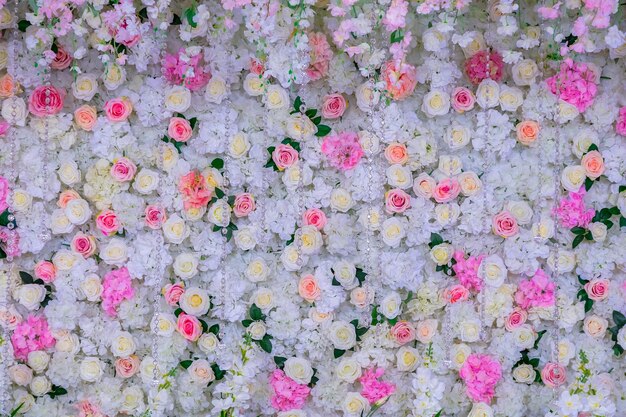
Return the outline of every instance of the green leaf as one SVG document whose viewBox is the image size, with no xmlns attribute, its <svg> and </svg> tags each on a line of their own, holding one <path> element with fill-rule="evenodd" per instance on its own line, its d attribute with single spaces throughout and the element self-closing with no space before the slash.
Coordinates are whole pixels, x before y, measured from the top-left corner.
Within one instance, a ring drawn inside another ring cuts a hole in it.
<svg viewBox="0 0 626 417">
<path fill-rule="evenodd" d="M 180 314 L 184 312 L 183 311 L 181 308 L 177 308 L 174 312 L 174 315 L 177 317 L 179 317 Z"/>
<path fill-rule="evenodd" d="M 607 229 L 611 229 L 614 224 L 611 220 L 605 220 L 601 223 L 604 223 L 606 225 Z"/>
<path fill-rule="evenodd" d="M 622 216 L 621 215 L 619 222 L 620 228 L 625 227 L 626 227 L 626 217 Z"/>
<path fill-rule="evenodd" d="M 575 234 L 578 235 L 586 233 L 586 229 L 581 227 L 573 227 L 570 231 Z"/>
<path fill-rule="evenodd" d="M 600 216 L 600 220 L 603 220 L 608 219 L 612 216 L 611 209 L 609 208 L 604 208 L 599 211 Z"/>
<path fill-rule="evenodd" d="M 25 20 L 22 20 L 18 22 L 18 27 L 19 31 L 24 32 L 25 32 L 28 27 L 32 25 L 31 24 L 29 21 Z"/>
<path fill-rule="evenodd" d="M 335 359 L 340 357 L 344 355 L 345 354 L 345 350 L 338 349 L 334 349 L 334 353 L 333 351 L 334 357 Z"/>
<path fill-rule="evenodd" d="M 367 275 L 361 268 L 356 268 L 356 277 L 359 282 L 359 285 L 362 285 Z"/>
<path fill-rule="evenodd" d="M 538 367 L 540 362 L 539 358 L 533 358 L 528 361 L 528 363 L 534 367 Z"/>
<path fill-rule="evenodd" d="M 274 362 L 278 368 L 283 369 L 285 363 L 287 359 L 287 358 L 279 356 L 274 356 L 273 361 L 274 359 Z"/>
<path fill-rule="evenodd" d="M 383 318 L 382 317 L 378 312 L 378 307 L 379 306 L 375 305 L 372 310 L 371 314 L 371 318 L 372 318 L 371 324 L 375 326 L 376 325 L 381 321 L 379 319 Z"/>
<path fill-rule="evenodd" d="M 202 327 L 203 333 L 207 333 L 208 331 L 208 324 L 203 320 L 199 320 L 200 323 Z"/>
<path fill-rule="evenodd" d="M 544 329 L 544 330 L 537 332 L 537 337 L 534 344 L 533 348 L 536 350 L 539 344 L 539 343 L 544 335 L 544 334 L 548 331 Z"/>
<path fill-rule="evenodd" d="M 218 198 L 219 199 L 223 198 L 225 195 L 224 191 L 219 188 L 216 187 L 215 189 L 215 193 Z"/>
<path fill-rule="evenodd" d="M 219 330 L 220 330 L 219 324 L 215 324 L 211 326 L 210 326 L 208 330 L 211 333 L 217 336 L 219 334 Z"/>
<path fill-rule="evenodd" d="M 587 150 L 587 152 L 596 151 L 598 151 L 599 150 L 597 145 L 594 143 L 592 143 Z"/>
<path fill-rule="evenodd" d="M 24 284 L 31 284 L 35 283 L 35 281 L 32 276 L 28 273 L 24 271 L 20 271 L 19 274 L 21 279 Z"/>
<path fill-rule="evenodd" d="M 436 246 L 440 244 L 444 243 L 444 241 L 442 237 L 439 234 L 435 233 L 431 233 L 430 238 L 430 242 L 429 246 L 431 249 Z"/>
<path fill-rule="evenodd" d="M 300 108 L 302 104 L 302 101 L 300 97 L 301 96 L 297 96 L 294 102 L 294 109 L 296 112 L 300 112 Z"/>
<path fill-rule="evenodd" d="M 587 177 L 585 180 L 584 184 L 585 186 L 585 190 L 588 191 L 590 190 L 594 182 L 592 179 Z"/>
<path fill-rule="evenodd" d="M 212 364 L 211 367 L 214 373 L 215 377 L 216 380 L 220 380 L 223 379 L 226 373 L 225 371 L 221 370 L 217 364 Z"/>
<path fill-rule="evenodd" d="M 306 116 L 310 118 L 308 119 L 313 119 L 316 115 L 317 114 L 317 110 L 315 109 L 308 109 L 305 113 Z"/>
<path fill-rule="evenodd" d="M 334 276 L 332 280 L 332 285 L 335 286 L 341 286 L 341 285 Z"/>
<path fill-rule="evenodd" d="M 37 0 L 28 0 L 28 4 L 33 13 L 36 14 L 38 13 L 39 7 Z"/>
<path fill-rule="evenodd" d="M 576 248 L 584 239 L 584 235 L 577 235 L 573 241 L 572 246 L 572 248 Z"/>
<path fill-rule="evenodd" d="M 245 319 L 242 321 L 242 325 L 246 328 L 250 326 L 252 324 L 253 320 L 249 319 Z"/>
<path fill-rule="evenodd" d="M 249 314 L 252 320 L 258 321 L 260 320 L 264 320 L 265 317 L 261 310 L 256 304 L 252 304 L 249 310 Z"/>
<path fill-rule="evenodd" d="M 180 362 L 179 365 L 185 369 L 187 369 L 192 365 L 193 361 L 191 360 L 184 360 Z"/>
<path fill-rule="evenodd" d="M 198 118 L 194 117 L 190 119 L 189 118 L 189 122 L 192 129 L 194 129 L 197 123 L 197 119 Z"/>
<path fill-rule="evenodd" d="M 53 399 L 58 396 L 64 395 L 68 393 L 68 391 L 64 388 L 56 385 L 52 385 L 51 390 L 46 394 L 48 395 Z"/>
<path fill-rule="evenodd" d="M 211 163 L 211 167 L 212 167 L 219 170 L 223 169 L 224 165 L 224 160 L 220 158 L 215 158 Z"/>
<path fill-rule="evenodd" d="M 624 350 L 619 344 L 615 344 L 613 347 L 613 349 L 614 355 L 619 357 L 624 351 Z"/>
<path fill-rule="evenodd" d="M 318 116 L 314 118 L 313 117 L 312 121 L 316 126 L 320 124 L 322 119 L 322 117 L 320 116 Z"/>
<path fill-rule="evenodd" d="M 587 280 L 583 279 L 579 274 L 578 276 L 578 280 L 580 284 L 584 286 L 585 284 L 589 282 L 589 280 Z"/>
<path fill-rule="evenodd" d="M 626 317 L 620 312 L 614 309 L 613 314 L 613 320 L 618 327 L 621 328 L 626 324 Z"/>
<path fill-rule="evenodd" d="M 613 215 L 620 215 L 620 209 L 616 206 L 613 207 L 609 209 L 612 216 Z"/>
<path fill-rule="evenodd" d="M 0 259 L 5 259 L 7 256 L 6 252 L 1 248 L 3 247 L 0 247 Z"/>
<path fill-rule="evenodd" d="M 619 193 L 621 193 L 625 191 L 626 191 L 626 185 L 620 185 L 618 189 Z"/>
<path fill-rule="evenodd" d="M 188 23 L 191 27 L 196 28 L 197 24 L 193 19 L 196 13 L 195 12 L 195 7 L 191 7 L 193 8 L 186 9 L 183 14 L 184 14 Z"/>
<path fill-rule="evenodd" d="M 173 18 L 171 25 L 181 25 L 182 23 L 181 19 L 176 13 L 175 15 L 174 13 Z"/>
<path fill-rule="evenodd" d="M 316 126 L 318 127 L 318 129 L 315 135 L 315 136 L 319 137 L 323 137 L 329 134 L 331 130 L 331 129 L 329 126 L 320 124 L 320 125 Z"/>
<path fill-rule="evenodd" d="M 590 311 L 594 303 L 593 299 L 587 298 L 585 302 L 584 308 L 586 313 Z"/>
<path fill-rule="evenodd" d="M 258 342 L 260 346 L 265 352 L 270 353 L 272 352 L 272 344 L 269 335 L 266 334 L 263 338 L 263 339 Z"/>
<path fill-rule="evenodd" d="M 15 417 L 20 410 L 24 405 L 26 403 L 20 403 L 16 408 L 11 411 L 10 416 L 11 417 Z"/>
<path fill-rule="evenodd" d="M 12 214 L 11 213 L 8 209 L 5 209 L 0 215 L 0 226 L 7 226 L 11 223 L 15 226 L 16 224 L 15 220 L 10 221 L 8 217 Z"/>
<path fill-rule="evenodd" d="M 404 32 L 400 29 L 396 29 L 398 30 L 393 31 L 390 36 L 390 43 L 392 44 L 402 42 L 404 38 Z"/>
</svg>

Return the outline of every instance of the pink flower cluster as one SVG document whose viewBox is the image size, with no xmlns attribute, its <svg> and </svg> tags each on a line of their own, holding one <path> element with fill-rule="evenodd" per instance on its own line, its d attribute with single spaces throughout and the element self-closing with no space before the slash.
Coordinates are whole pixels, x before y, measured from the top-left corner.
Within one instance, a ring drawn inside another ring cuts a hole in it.
<svg viewBox="0 0 626 417">
<path fill-rule="evenodd" d="M 181 48 L 177 54 L 167 54 L 162 62 L 162 72 L 165 78 L 171 83 L 177 85 L 183 84 L 192 91 L 198 90 L 205 86 L 211 78 L 210 72 L 205 72 L 201 65 L 203 57 L 202 52 L 192 56 L 186 56 L 186 50 Z"/>
<path fill-rule="evenodd" d="M 413 92 L 417 83 L 417 69 L 413 66 L 402 62 L 392 61 L 388 61 L 381 67 L 381 74 L 386 85 L 386 90 L 392 99 L 397 100 L 402 100 L 410 96 Z"/>
<path fill-rule="evenodd" d="M 111 271 L 104 276 L 103 283 L 103 290 L 101 295 L 102 301 L 102 306 L 105 312 L 111 317 L 115 317 L 117 313 L 116 309 L 122 301 L 131 299 L 134 295 L 135 291 L 132 285 L 132 281 L 129 273 L 126 267 L 124 267 L 119 269 Z"/>
<path fill-rule="evenodd" d="M 207 205 L 211 197 L 212 192 L 208 189 L 203 175 L 195 171 L 191 171 L 180 179 L 178 187 L 181 194 L 182 194 L 184 202 L 184 207 L 187 211 L 191 208 L 199 208 Z"/>
<path fill-rule="evenodd" d="M 7 255 L 7 256 L 14 257 L 20 256 L 21 252 L 19 245 L 20 237 L 17 229 L 9 229 L 8 227 L 0 226 L 0 242 L 6 244 L 4 249 Z"/>
<path fill-rule="evenodd" d="M 561 226 L 566 228 L 581 227 L 586 228 L 593 218 L 595 214 L 595 210 L 591 208 L 587 209 L 585 206 L 583 198 L 586 193 L 585 189 L 583 187 L 577 192 L 570 192 L 568 197 L 561 199 L 558 206 L 553 209 L 553 210 L 560 222 Z"/>
<path fill-rule="evenodd" d="M 546 80 L 547 85 L 552 93 L 557 95 L 560 99 L 575 106 L 582 113 L 592 104 L 597 93 L 597 74 L 593 72 L 587 64 L 583 63 L 577 63 L 570 59 L 565 59 L 561 65 L 560 72 L 551 77 Z"/>
<path fill-rule="evenodd" d="M 462 285 L 469 290 L 473 289 L 479 292 L 481 291 L 483 284 L 482 280 L 478 276 L 478 270 L 485 255 L 481 255 L 477 257 L 469 256 L 466 260 L 463 251 L 455 251 L 453 258 L 456 262 L 452 267 L 453 270 Z"/>
<path fill-rule="evenodd" d="M 7 199 L 10 192 L 8 180 L 4 177 L 0 175 L 0 213 L 4 212 L 8 207 Z"/>
<path fill-rule="evenodd" d="M 310 388 L 304 384 L 299 384 L 289 377 L 280 369 L 276 369 L 270 376 L 270 384 L 274 392 L 271 398 L 271 404 L 277 411 L 287 411 L 295 409 L 302 409 L 310 392 Z"/>
<path fill-rule="evenodd" d="M 130 47 L 136 45 L 141 39 L 142 26 L 140 20 L 135 13 L 135 9 L 132 0 L 122 0 L 114 5 L 113 9 L 102 14 L 102 19 L 107 28 L 109 33 L 117 43 Z"/>
<path fill-rule="evenodd" d="M 397 29 L 405 27 L 405 18 L 408 11 L 408 3 L 404 0 L 392 0 L 390 5 L 386 12 L 382 22 L 385 27 L 387 31 L 391 32 Z"/>
<path fill-rule="evenodd" d="M 47 321 L 44 316 L 39 316 L 29 315 L 26 321 L 23 321 L 17 325 L 11 339 L 14 352 L 16 358 L 22 360 L 26 360 L 30 352 L 45 350 L 53 346 L 56 342 L 49 329 Z"/>
<path fill-rule="evenodd" d="M 474 86 L 480 84 L 483 80 L 488 78 L 497 81 L 501 81 L 503 74 L 503 69 L 504 63 L 501 55 L 496 51 L 484 51 L 484 50 L 476 53 L 466 60 L 465 65 L 465 73 Z"/>
<path fill-rule="evenodd" d="M 310 51 L 310 64 L 306 71 L 309 78 L 314 81 L 318 80 L 325 76 L 328 72 L 330 61 L 333 55 L 332 51 L 324 34 L 322 33 L 313 32 L 308 35 Z"/>
<path fill-rule="evenodd" d="M 495 393 L 495 387 L 502 376 L 501 364 L 496 360 L 487 355 L 481 354 L 470 354 L 461 368 L 459 375 L 466 385 L 466 394 L 475 402 L 481 402 L 490 403 L 491 400 Z"/>
<path fill-rule="evenodd" d="M 370 368 L 365 371 L 359 380 L 362 386 L 361 395 L 368 400 L 371 405 L 387 398 L 395 392 L 396 387 L 393 383 L 377 380 L 383 375 L 385 371 L 383 368 Z"/>
<path fill-rule="evenodd" d="M 346 132 L 334 135 L 327 136 L 322 143 L 321 150 L 327 157 L 331 165 L 343 171 L 346 171 L 354 168 L 364 154 L 363 150 L 358 140 L 357 134 L 352 132 Z"/>
<path fill-rule="evenodd" d="M 535 274 L 531 279 L 523 281 L 519 284 L 518 289 L 515 295 L 515 301 L 521 308 L 526 309 L 533 307 L 548 307 L 555 304 L 555 284 L 550 280 L 548 276 L 542 269 L 538 269 Z"/>
<path fill-rule="evenodd" d="M 620 108 L 618 118 L 616 122 L 616 133 L 622 136 L 626 137 L 626 106 Z"/>
</svg>

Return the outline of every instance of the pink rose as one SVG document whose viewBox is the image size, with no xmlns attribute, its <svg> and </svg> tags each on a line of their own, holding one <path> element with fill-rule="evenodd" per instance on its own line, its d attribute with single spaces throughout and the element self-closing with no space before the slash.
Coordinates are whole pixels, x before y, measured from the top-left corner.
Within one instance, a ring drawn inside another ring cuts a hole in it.
<svg viewBox="0 0 626 417">
<path fill-rule="evenodd" d="M 602 301 L 608 297 L 609 285 L 609 281 L 605 279 L 592 279 L 583 286 L 589 298 L 595 301 Z"/>
<path fill-rule="evenodd" d="M 61 70 L 65 69 L 69 67 L 72 61 L 72 56 L 62 47 L 58 45 L 56 55 L 54 59 L 50 64 L 50 68 L 57 70 Z"/>
<path fill-rule="evenodd" d="M 445 300 L 452 304 L 457 302 L 464 301 L 468 300 L 469 296 L 469 290 L 463 285 L 458 284 L 451 287 L 445 289 L 443 295 Z"/>
<path fill-rule="evenodd" d="M 464 87 L 457 87 L 452 91 L 451 103 L 452 107 L 459 113 L 472 110 L 474 106 L 476 100 L 474 95 L 471 90 Z"/>
<path fill-rule="evenodd" d="M 35 116 L 40 117 L 54 115 L 61 111 L 64 103 L 65 91 L 57 88 L 51 85 L 43 85 L 34 89 L 29 98 L 29 105 L 28 103 L 29 111 Z"/>
<path fill-rule="evenodd" d="M 110 236 L 118 232 L 121 226 L 116 214 L 110 209 L 106 209 L 99 214 L 96 219 L 96 225 L 99 230 L 106 236 Z"/>
<path fill-rule="evenodd" d="M 456 179 L 452 178 L 445 178 L 439 182 L 436 186 L 433 191 L 433 197 L 437 203 L 446 203 L 451 201 L 455 199 L 459 194 L 461 190 L 460 184 Z"/>
<path fill-rule="evenodd" d="M 136 374 L 139 369 L 140 361 L 137 355 L 132 355 L 125 358 L 118 358 L 115 363 L 116 375 L 124 378 L 129 378 Z"/>
<path fill-rule="evenodd" d="M 413 92 L 417 83 L 417 71 L 415 67 L 405 63 L 392 60 L 385 63 L 381 69 L 381 75 L 386 85 L 386 89 L 393 100 L 402 100 L 410 96 Z"/>
<path fill-rule="evenodd" d="M 189 315 L 183 312 L 178 317 L 177 324 L 177 328 L 180 334 L 186 339 L 193 342 L 198 340 L 202 333 L 202 326 L 199 320 L 195 316 Z"/>
<path fill-rule="evenodd" d="M 1 122 L 0 120 L 0 136 L 5 136 L 7 132 L 8 132 L 10 128 L 10 124 L 6 121 L 2 120 Z"/>
<path fill-rule="evenodd" d="M 298 292 L 301 297 L 307 301 L 311 303 L 320 298 L 321 294 L 321 290 L 314 275 L 309 274 L 304 276 L 299 280 L 298 287 Z"/>
<path fill-rule="evenodd" d="M 384 154 L 387 161 L 391 164 L 403 164 L 407 162 L 409 158 L 407 147 L 401 143 L 395 142 L 388 145 L 386 149 Z"/>
<path fill-rule="evenodd" d="M 411 198 L 409 194 L 400 189 L 396 188 L 396 189 L 389 190 L 386 194 L 386 211 L 391 214 L 392 213 L 402 213 L 408 209 L 411 205 Z"/>
<path fill-rule="evenodd" d="M 111 176 L 118 182 L 127 182 L 133 179 L 137 169 L 136 165 L 131 161 L 127 158 L 124 157 L 115 159 L 110 171 Z"/>
<path fill-rule="evenodd" d="M 321 108 L 322 116 L 327 119 L 337 119 L 343 115 L 347 107 L 347 103 L 344 97 L 340 94 L 331 94 L 324 97 L 324 101 Z"/>
<path fill-rule="evenodd" d="M 412 341 L 415 340 L 416 335 L 416 331 L 414 327 L 410 322 L 404 321 L 398 321 L 390 330 L 390 334 L 393 340 L 400 345 L 403 345 Z"/>
<path fill-rule="evenodd" d="M 150 228 L 155 230 L 161 228 L 162 224 L 166 221 L 166 215 L 165 210 L 161 207 L 157 205 L 148 205 L 145 210 L 145 219 L 146 225 Z"/>
<path fill-rule="evenodd" d="M 115 98 L 110 100 L 105 103 L 105 112 L 108 119 L 113 122 L 119 122 L 127 120 L 131 113 L 133 109 L 132 104 L 126 96 L 121 98 Z"/>
<path fill-rule="evenodd" d="M 323 229 L 327 221 L 327 217 L 323 211 L 317 208 L 311 208 L 306 210 L 303 214 L 303 225 L 312 225 L 319 230 Z"/>
<path fill-rule="evenodd" d="M 96 250 L 96 242 L 94 236 L 87 235 L 79 231 L 72 240 L 71 245 L 71 249 L 85 258 L 92 256 Z"/>
<path fill-rule="evenodd" d="M 173 140 L 179 142 L 186 142 L 192 137 L 193 130 L 189 121 L 183 118 L 179 117 L 172 117 L 169 122 L 168 131 L 168 136 Z"/>
<path fill-rule="evenodd" d="M 250 61 L 250 72 L 256 75 L 262 75 L 265 70 L 263 63 L 259 60 L 253 57 Z"/>
<path fill-rule="evenodd" d="M 541 371 L 541 378 L 545 385 L 551 388 L 555 388 L 565 383 L 566 381 L 566 371 L 564 367 L 558 363 L 554 363 L 548 362 Z"/>
<path fill-rule="evenodd" d="M 236 217 L 243 217 L 247 216 L 254 211 L 256 207 L 254 197 L 249 193 L 243 193 L 236 196 L 234 203 L 233 211 Z"/>
<path fill-rule="evenodd" d="M 181 296 L 185 293 L 184 285 L 181 281 L 180 283 L 171 284 L 167 284 L 163 289 L 164 295 L 166 301 L 169 305 L 174 306 L 178 304 Z"/>
<path fill-rule="evenodd" d="M 599 177 L 604 173 L 605 169 L 604 161 L 602 155 L 597 151 L 590 151 L 584 155 L 581 161 L 581 164 L 585 170 L 586 176 L 592 179 L 595 179 Z"/>
<path fill-rule="evenodd" d="M 58 198 L 57 205 L 61 208 L 65 208 L 68 203 L 72 200 L 79 198 L 80 198 L 80 196 L 76 191 L 72 190 L 64 190 L 59 196 L 59 200 Z"/>
<path fill-rule="evenodd" d="M 56 268 L 52 262 L 48 261 L 39 261 L 35 266 L 34 271 L 35 277 L 42 280 L 46 283 L 50 283 L 54 281 L 56 277 Z"/>
<path fill-rule="evenodd" d="M 501 212 L 494 217 L 492 221 L 492 229 L 495 234 L 504 238 L 515 236 L 519 231 L 518 225 L 516 220 L 511 214 L 511 213 L 505 210 Z"/>
<path fill-rule="evenodd" d="M 506 319 L 505 323 L 505 327 L 509 332 L 519 327 L 525 323 L 528 317 L 528 313 L 524 310 L 519 308 L 515 308 L 509 315 Z"/>
<path fill-rule="evenodd" d="M 298 160 L 299 156 L 298 152 L 291 145 L 281 144 L 276 147 L 276 148 L 272 153 L 272 159 L 280 171 L 290 167 L 295 164 Z"/>
</svg>

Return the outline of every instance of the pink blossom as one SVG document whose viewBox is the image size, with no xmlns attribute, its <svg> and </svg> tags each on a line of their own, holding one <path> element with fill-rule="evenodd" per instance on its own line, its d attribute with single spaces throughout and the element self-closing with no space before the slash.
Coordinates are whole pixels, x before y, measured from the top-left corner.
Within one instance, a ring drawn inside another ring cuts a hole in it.
<svg viewBox="0 0 626 417">
<path fill-rule="evenodd" d="M 359 380 L 362 386 L 361 395 L 368 400 L 369 404 L 374 404 L 386 399 L 396 391 L 396 386 L 392 383 L 378 380 L 384 373 L 386 369 L 380 368 L 370 368 L 365 371 Z"/>
<path fill-rule="evenodd" d="M 387 31 L 391 32 L 397 29 L 405 27 L 405 18 L 408 11 L 408 3 L 404 0 L 392 0 L 391 4 L 386 12 L 382 22 L 385 27 Z"/>
<path fill-rule="evenodd" d="M 29 315 L 27 320 L 23 321 L 17 325 L 11 339 L 16 359 L 26 360 L 30 352 L 45 350 L 54 346 L 55 340 L 48 327 L 47 319 L 43 316 L 39 316 Z"/>
<path fill-rule="evenodd" d="M 79 411 L 78 417 L 106 417 L 106 415 L 101 411 L 99 407 L 92 403 L 87 400 L 84 400 L 79 402 L 76 406 Z"/>
<path fill-rule="evenodd" d="M 299 384 L 289 377 L 280 369 L 276 369 L 270 376 L 270 384 L 274 393 L 271 397 L 271 404 L 273 408 L 279 411 L 287 411 L 295 409 L 302 409 L 310 392 L 310 388 L 304 384 Z"/>
<path fill-rule="evenodd" d="M 417 71 L 415 67 L 405 63 L 394 61 L 388 61 L 381 67 L 381 74 L 386 86 L 386 90 L 393 100 L 403 100 L 412 94 L 417 84 Z"/>
<path fill-rule="evenodd" d="M 162 62 L 162 74 L 171 84 L 180 85 L 184 85 L 192 91 L 198 90 L 206 85 L 211 78 L 210 72 L 205 72 L 201 64 L 203 57 L 202 52 L 192 56 L 186 56 L 185 49 L 180 49 L 177 54 L 167 54 Z"/>
<path fill-rule="evenodd" d="M 10 128 L 10 124 L 6 121 L 2 120 L 1 122 L 0 120 L 0 136 L 4 136 L 8 132 Z"/>
<path fill-rule="evenodd" d="M 560 10 L 559 10 L 562 3 L 561 2 L 557 2 L 557 3 L 550 7 L 539 7 L 537 11 L 541 17 L 542 18 L 548 20 L 554 20 L 558 18 L 560 14 Z"/>
<path fill-rule="evenodd" d="M 127 268 L 124 267 L 119 269 L 108 272 L 104 277 L 102 285 L 103 285 L 102 297 L 102 306 L 104 310 L 109 316 L 114 317 L 117 315 L 116 308 L 125 300 L 129 300 L 133 297 L 135 292 L 132 286 L 132 280 Z"/>
<path fill-rule="evenodd" d="M 535 274 L 531 279 L 523 281 L 519 284 L 518 289 L 515 295 L 515 300 L 520 307 L 526 309 L 533 307 L 549 307 L 555 305 L 555 284 L 550 280 L 548 276 L 542 269 L 538 269 Z"/>
<path fill-rule="evenodd" d="M 458 373 L 465 383 L 467 396 L 475 402 L 481 402 L 490 403 L 495 393 L 495 387 L 502 376 L 501 364 L 496 360 L 487 355 L 481 354 L 470 354 Z"/>
<path fill-rule="evenodd" d="M 313 32 L 308 35 L 309 39 L 310 57 L 310 64 L 306 71 L 309 78 L 314 81 L 324 77 L 328 72 L 330 61 L 333 55 L 332 51 L 324 34 L 322 33 Z"/>
<path fill-rule="evenodd" d="M 562 100 L 577 107 L 580 112 L 583 112 L 592 104 L 597 93 L 597 75 L 584 63 L 577 63 L 570 59 L 566 59 L 561 65 L 560 72 L 545 81 L 552 93 L 557 95 Z"/>
<path fill-rule="evenodd" d="M 595 210 L 591 208 L 587 209 L 585 206 L 583 197 L 586 193 L 585 189 L 583 187 L 577 192 L 570 192 L 568 197 L 561 199 L 558 206 L 553 209 L 553 210 L 560 222 L 561 226 L 570 229 L 574 227 L 581 227 L 586 228 L 593 218 L 595 214 Z"/>
<path fill-rule="evenodd" d="M 477 257 L 469 256 L 466 260 L 463 251 L 455 251 L 453 258 L 456 262 L 452 267 L 452 268 L 461 284 L 469 290 L 473 289 L 479 292 L 481 291 L 483 284 L 482 280 L 478 276 L 478 270 L 485 255 L 481 255 Z"/>
<path fill-rule="evenodd" d="M 358 140 L 358 135 L 353 132 L 344 132 L 339 134 L 328 136 L 325 138 L 321 146 L 321 150 L 327 157 L 331 165 L 338 169 L 345 171 L 353 169 L 357 165 L 364 153 L 362 148 Z"/>
<path fill-rule="evenodd" d="M 180 179 L 178 187 L 180 192 L 183 196 L 184 203 L 184 207 L 187 211 L 191 208 L 199 208 L 207 205 L 212 193 L 208 188 L 205 180 L 202 174 L 196 171 L 191 171 Z"/>
<path fill-rule="evenodd" d="M 20 246 L 19 245 L 20 241 L 20 237 L 17 229 L 10 229 L 4 226 L 0 226 L 0 242 L 5 244 L 4 250 L 8 257 L 15 257 L 21 254 Z"/>
<path fill-rule="evenodd" d="M 7 199 L 10 192 L 8 180 L 4 177 L 0 175 L 0 213 L 4 212 L 8 207 Z"/>
<path fill-rule="evenodd" d="M 141 40 L 141 36 L 145 26 L 141 24 L 140 20 L 136 15 L 132 0 L 120 0 L 119 3 L 115 4 L 112 10 L 102 13 L 101 15 L 103 23 L 105 24 L 110 35 L 114 38 L 115 42 L 130 47 L 135 46 Z"/>
<path fill-rule="evenodd" d="M 618 117 L 615 128 L 616 129 L 616 133 L 622 136 L 626 137 L 626 106 L 623 106 L 625 107 L 620 108 Z"/>
<path fill-rule="evenodd" d="M 504 63 L 501 55 L 496 51 L 485 51 L 483 50 L 476 53 L 465 62 L 465 72 L 470 81 L 475 85 L 480 84 L 483 80 L 488 78 L 497 81 L 501 81 L 503 74 L 503 69 Z"/>
</svg>

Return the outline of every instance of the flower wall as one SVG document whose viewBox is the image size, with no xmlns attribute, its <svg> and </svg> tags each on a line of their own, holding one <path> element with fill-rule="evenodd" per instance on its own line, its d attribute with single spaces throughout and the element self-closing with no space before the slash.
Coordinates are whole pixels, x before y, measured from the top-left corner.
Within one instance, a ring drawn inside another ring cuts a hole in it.
<svg viewBox="0 0 626 417">
<path fill-rule="evenodd" d="M 0 356 L 0 415 L 83 417 L 146 416 L 410 417 L 617 417 L 626 415 L 626 43 L 625 7 L 614 0 L 519 1 L 421 0 L 223 0 L 219 1 L 117 0 L 0 0 Z"/>
</svg>

